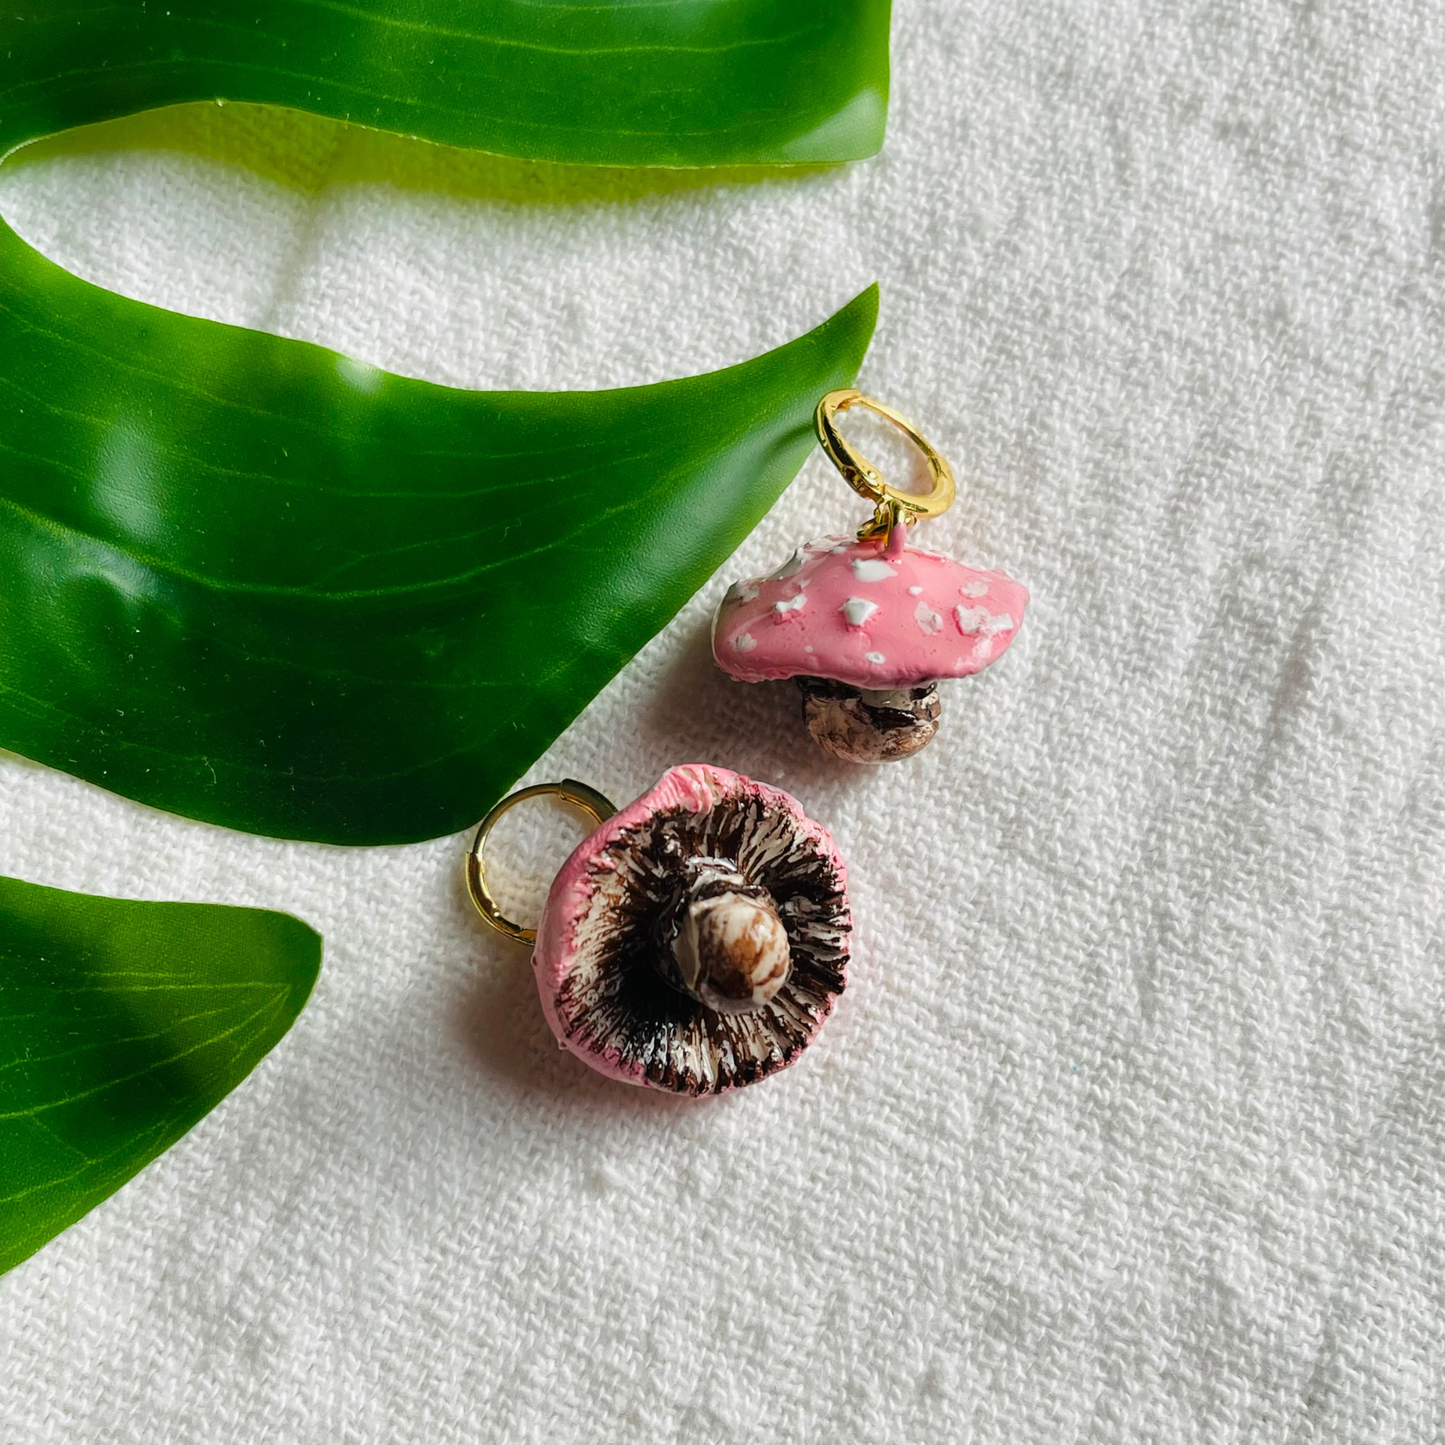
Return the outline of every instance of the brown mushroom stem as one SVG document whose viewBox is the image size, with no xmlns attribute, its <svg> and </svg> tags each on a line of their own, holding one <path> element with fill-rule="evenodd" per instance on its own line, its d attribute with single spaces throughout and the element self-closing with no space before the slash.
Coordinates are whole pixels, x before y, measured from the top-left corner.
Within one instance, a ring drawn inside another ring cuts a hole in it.
<svg viewBox="0 0 1445 1445">
<path fill-rule="evenodd" d="M 789 977 L 790 955 L 787 933 L 768 890 L 747 881 L 732 863 L 719 858 L 693 857 L 683 866 L 675 899 L 662 912 L 657 921 L 655 960 L 666 981 L 718 1012 L 738 1015 L 756 1010 L 774 998 Z"/>
<path fill-rule="evenodd" d="M 941 708 L 936 682 L 908 688 L 871 691 L 817 676 L 798 676 L 795 680 L 803 696 L 803 715 L 810 734 L 827 751 L 850 762 L 875 763 L 901 759 L 916 753 L 932 739 L 938 730 Z"/>
</svg>

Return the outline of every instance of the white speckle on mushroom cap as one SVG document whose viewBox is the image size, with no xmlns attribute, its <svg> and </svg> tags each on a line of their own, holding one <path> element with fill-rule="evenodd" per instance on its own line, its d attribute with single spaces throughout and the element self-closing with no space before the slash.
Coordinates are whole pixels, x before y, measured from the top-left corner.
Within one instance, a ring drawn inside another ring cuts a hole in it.
<svg viewBox="0 0 1445 1445">
<path fill-rule="evenodd" d="M 987 583 L 979 580 L 972 580 L 962 585 L 959 590 L 961 595 L 974 598 L 981 597 L 987 594 L 988 588 Z"/>
<path fill-rule="evenodd" d="M 776 911 L 755 899 L 731 891 L 693 902 L 686 911 L 673 950 L 684 984 L 708 1007 L 723 1013 L 744 1013 L 763 1006 L 775 997 L 787 979 L 791 962 L 787 932 Z"/>
<path fill-rule="evenodd" d="M 774 612 L 779 615 L 799 610 L 806 604 L 807 598 L 805 593 L 800 592 L 791 599 L 779 600 L 773 604 Z"/>
<path fill-rule="evenodd" d="M 734 648 L 741 652 L 752 651 L 757 645 L 756 640 L 748 632 L 742 632 L 735 637 L 733 643 Z"/>
<path fill-rule="evenodd" d="M 920 601 L 917 605 L 914 615 L 920 629 L 926 634 L 935 634 L 941 629 L 943 622 L 942 616 L 925 602 Z"/>
<path fill-rule="evenodd" d="M 960 632 L 970 636 L 980 634 L 991 637 L 1003 632 L 1014 631 L 1017 625 L 1009 613 L 991 614 L 983 607 L 966 607 L 961 605 L 955 608 L 955 614 Z"/>
<path fill-rule="evenodd" d="M 879 609 L 877 604 L 866 599 L 850 597 L 838 608 L 844 615 L 849 627 L 862 627 Z"/>
<path fill-rule="evenodd" d="M 855 558 L 852 562 L 852 569 L 856 580 L 865 583 L 876 583 L 885 581 L 897 575 L 897 571 L 886 562 L 878 558 Z"/>
<path fill-rule="evenodd" d="M 876 651 L 870 651 L 865 654 L 865 659 L 869 662 L 876 665 L 881 665 L 886 661 L 886 657 L 883 653 Z"/>
<path fill-rule="evenodd" d="M 912 585 L 907 589 L 910 596 L 919 596 L 923 594 L 924 588 L 920 585 Z"/>
</svg>

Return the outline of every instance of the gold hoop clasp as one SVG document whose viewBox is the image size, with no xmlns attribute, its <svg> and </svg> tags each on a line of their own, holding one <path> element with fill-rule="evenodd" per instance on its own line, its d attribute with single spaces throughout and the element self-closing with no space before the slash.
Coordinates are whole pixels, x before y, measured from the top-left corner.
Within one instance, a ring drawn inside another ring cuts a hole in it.
<svg viewBox="0 0 1445 1445">
<path fill-rule="evenodd" d="M 875 504 L 875 517 L 857 532 L 860 540 L 881 536 L 886 539 L 900 522 L 910 526 L 920 519 L 938 517 L 953 504 L 956 492 L 955 477 L 949 464 L 908 420 L 886 405 L 850 388 L 831 391 L 820 400 L 815 415 L 815 425 L 821 446 L 850 487 Z M 876 468 L 857 452 L 837 428 L 836 415 L 857 404 L 897 426 L 914 444 L 923 456 L 934 485 L 927 494 L 902 491 L 887 485 Z"/>
<path fill-rule="evenodd" d="M 513 939 L 530 944 L 535 942 L 536 930 L 517 924 L 502 913 L 486 882 L 483 851 L 490 833 L 503 816 L 519 803 L 538 796 L 558 796 L 591 817 L 598 827 L 618 811 L 606 797 L 588 786 L 575 780 L 567 779 L 560 782 L 531 786 L 514 792 L 494 806 L 480 823 L 466 856 L 466 876 L 469 894 L 482 918 L 494 929 Z"/>
</svg>

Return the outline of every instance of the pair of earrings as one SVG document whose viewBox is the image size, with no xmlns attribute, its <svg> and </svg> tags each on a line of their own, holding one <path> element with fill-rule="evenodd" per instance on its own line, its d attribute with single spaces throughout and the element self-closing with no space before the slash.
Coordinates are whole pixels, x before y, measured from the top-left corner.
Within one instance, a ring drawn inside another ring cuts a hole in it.
<svg viewBox="0 0 1445 1445">
<path fill-rule="evenodd" d="M 520 789 L 498 804 L 480 824 L 466 859 L 468 889 L 482 917 L 499 932 L 533 946 L 532 962 L 544 1013 L 559 1044 L 608 1077 L 684 1095 L 714 1094 L 756 1082 L 791 1063 L 816 1035 L 845 986 L 851 926 L 844 862 L 828 832 L 787 793 L 716 766 L 697 764 L 671 768 L 653 789 L 620 811 L 594 789 L 572 780 Z M 851 389 L 826 394 L 814 416 L 820 443 L 850 486 L 875 504 L 875 514 L 854 538 L 831 537 L 806 544 L 770 576 L 732 585 L 719 607 L 713 625 L 713 658 L 729 676 L 748 682 L 793 678 L 802 692 L 805 724 L 821 747 L 849 761 L 878 762 L 907 757 L 930 741 L 939 726 L 938 681 L 979 671 L 1006 651 L 1022 622 L 1028 592 L 1001 572 L 976 570 L 906 543 L 907 527 L 948 510 L 956 492 L 951 468 L 918 431 L 894 410 Z M 486 884 L 485 847 L 496 822 L 517 804 L 541 795 L 561 796 L 597 825 L 557 874 L 535 931 L 506 918 Z M 837 429 L 837 414 L 857 404 L 901 429 L 922 452 L 933 485 L 926 495 L 892 489 Z"/>
</svg>

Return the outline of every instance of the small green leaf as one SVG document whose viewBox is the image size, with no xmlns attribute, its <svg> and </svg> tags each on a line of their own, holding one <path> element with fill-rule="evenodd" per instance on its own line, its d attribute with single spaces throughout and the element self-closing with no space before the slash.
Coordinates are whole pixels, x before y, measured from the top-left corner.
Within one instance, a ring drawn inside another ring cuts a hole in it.
<svg viewBox="0 0 1445 1445">
<path fill-rule="evenodd" d="M 212 905 L 130 902 L 68 893 L 0 876 L 0 1272 L 10 1269 L 102 1201 L 182 1136 L 249 1074 L 289 1029 L 310 993 L 320 966 L 321 940 L 308 926 L 285 914 Z"/>
<path fill-rule="evenodd" d="M 154 806 L 249 832 L 349 844 L 409 842 L 456 831 L 483 815 L 613 675 L 706 580 L 772 504 L 812 448 L 811 414 L 819 395 L 853 381 L 877 316 L 875 287 L 809 335 L 727 371 L 639 388 L 589 393 L 468 393 L 391 375 L 311 345 L 172 314 L 106 293 L 53 266 L 0 225 L 0 745 Z"/>
<path fill-rule="evenodd" d="M 0 155 L 14 145 L 69 128 L 178 102 L 225 99 L 283 106 L 458 146 L 531 159 L 613 166 L 695 166 L 842 161 L 874 153 L 882 143 L 888 91 L 889 0 L 664 0 L 607 4 L 584 0 L 136 0 L 11 0 L 0 17 Z"/>
</svg>

